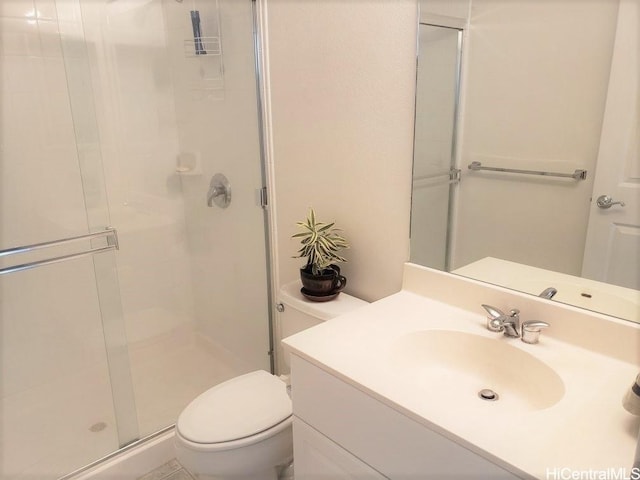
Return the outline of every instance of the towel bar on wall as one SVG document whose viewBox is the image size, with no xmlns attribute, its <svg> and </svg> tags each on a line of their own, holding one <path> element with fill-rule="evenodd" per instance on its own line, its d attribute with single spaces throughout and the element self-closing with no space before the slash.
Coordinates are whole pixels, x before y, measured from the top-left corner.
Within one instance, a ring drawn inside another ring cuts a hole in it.
<svg viewBox="0 0 640 480">
<path fill-rule="evenodd" d="M 482 166 L 481 162 L 473 161 L 468 165 L 468 169 L 476 171 L 481 170 L 494 171 L 498 172 L 513 173 L 534 175 L 558 177 L 571 178 L 578 180 L 585 180 L 587 175 L 587 170 L 577 169 L 572 173 L 563 173 L 540 171 L 515 169 L 495 167 L 490 167 Z"/>
<path fill-rule="evenodd" d="M 2 268 L 0 268 L 0 275 L 12 273 L 46 265 L 57 263 L 71 259 L 89 256 L 98 253 L 119 249 L 119 247 L 116 229 L 108 227 L 103 231 L 77 236 L 29 245 L 0 250 L 0 258 L 7 258 L 13 255 L 25 254 L 46 248 L 82 241 L 106 238 L 107 246 L 93 248 L 75 253 L 58 256 Z"/>
</svg>

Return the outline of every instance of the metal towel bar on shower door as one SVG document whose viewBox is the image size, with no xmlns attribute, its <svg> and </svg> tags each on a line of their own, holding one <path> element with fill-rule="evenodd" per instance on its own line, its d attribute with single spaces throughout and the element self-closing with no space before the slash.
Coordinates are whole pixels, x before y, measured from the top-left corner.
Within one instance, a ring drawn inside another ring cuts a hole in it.
<svg viewBox="0 0 640 480">
<path fill-rule="evenodd" d="M 468 169 L 476 171 L 481 170 L 512 173 L 558 177 L 572 178 L 576 180 L 585 180 L 587 175 L 587 170 L 577 169 L 572 173 L 561 173 L 541 171 L 514 169 L 508 168 L 490 167 L 482 166 L 481 162 L 473 161 L 468 165 Z"/>
<path fill-rule="evenodd" d="M 92 248 L 79 252 L 49 258 L 25 263 L 8 267 L 0 268 L 0 275 L 11 273 L 60 262 L 75 258 L 85 257 L 98 253 L 119 249 L 117 231 L 113 228 L 109 227 L 102 231 L 35 244 L 10 248 L 4 250 L 0 250 L 0 258 L 7 258 L 11 256 L 28 253 L 47 248 L 81 241 L 92 240 L 100 238 L 106 238 L 107 242 L 107 246 Z"/>
</svg>

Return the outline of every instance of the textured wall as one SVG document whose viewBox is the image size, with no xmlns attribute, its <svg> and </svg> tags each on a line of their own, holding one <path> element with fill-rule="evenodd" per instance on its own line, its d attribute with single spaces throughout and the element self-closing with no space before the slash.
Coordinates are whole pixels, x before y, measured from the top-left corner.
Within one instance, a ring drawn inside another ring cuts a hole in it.
<svg viewBox="0 0 640 480">
<path fill-rule="evenodd" d="M 367 300 L 376 300 L 400 289 L 403 262 L 408 259 L 408 244 L 415 80 L 415 57 L 417 9 L 415 0 L 317 1 L 270 0 L 267 4 L 269 80 L 271 89 L 272 155 L 275 177 L 275 205 L 277 213 L 277 260 L 280 284 L 295 280 L 304 261 L 291 258 L 299 244 L 289 238 L 296 231 L 295 222 L 305 217 L 308 207 L 313 206 L 321 220 L 336 221 L 352 245 L 346 253 L 348 261 L 342 269 L 350 281 L 346 291 Z"/>
</svg>

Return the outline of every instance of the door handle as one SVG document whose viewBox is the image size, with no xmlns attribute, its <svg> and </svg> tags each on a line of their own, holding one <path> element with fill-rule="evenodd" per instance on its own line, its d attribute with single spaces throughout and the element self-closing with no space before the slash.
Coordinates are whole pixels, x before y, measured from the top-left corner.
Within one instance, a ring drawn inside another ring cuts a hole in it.
<svg viewBox="0 0 640 480">
<path fill-rule="evenodd" d="M 607 195 L 602 195 L 598 197 L 596 202 L 598 207 L 602 209 L 608 209 L 612 206 L 615 205 L 619 205 L 624 208 L 625 204 L 625 203 L 621 201 L 613 201 L 613 198 Z"/>
</svg>

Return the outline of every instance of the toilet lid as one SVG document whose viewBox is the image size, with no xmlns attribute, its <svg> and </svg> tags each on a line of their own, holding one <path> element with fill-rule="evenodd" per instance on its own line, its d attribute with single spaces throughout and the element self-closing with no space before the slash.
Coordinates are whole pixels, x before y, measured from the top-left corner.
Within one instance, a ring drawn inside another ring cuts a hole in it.
<svg viewBox="0 0 640 480">
<path fill-rule="evenodd" d="M 226 381 L 206 391 L 193 400 L 179 416 L 176 427 L 181 435 L 189 441 L 208 444 L 232 441 L 254 435 L 270 428 L 292 415 L 291 401 L 287 393 L 285 382 L 265 371 L 259 370 Z"/>
</svg>

